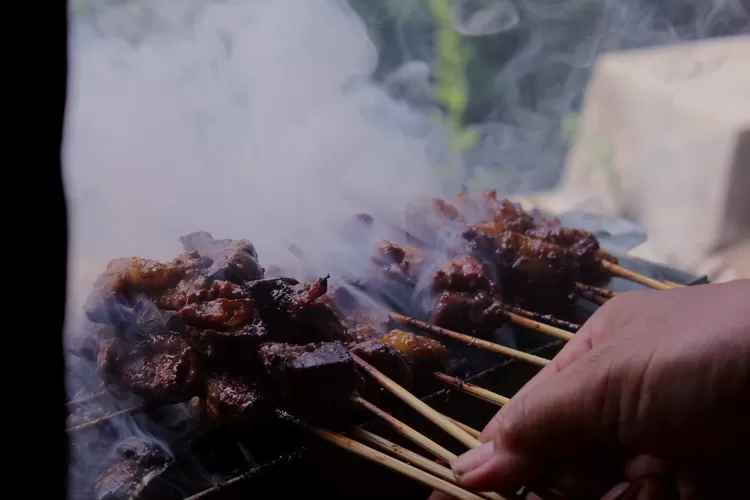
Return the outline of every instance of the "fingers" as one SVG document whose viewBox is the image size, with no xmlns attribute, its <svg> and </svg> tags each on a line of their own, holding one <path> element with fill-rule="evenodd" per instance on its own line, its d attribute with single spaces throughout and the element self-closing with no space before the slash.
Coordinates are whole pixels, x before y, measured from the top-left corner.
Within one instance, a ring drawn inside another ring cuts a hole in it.
<svg viewBox="0 0 750 500">
<path fill-rule="evenodd" d="M 572 340 L 566 344 L 560 352 L 533 378 L 516 394 L 514 398 L 522 396 L 539 384 L 554 378 L 558 373 L 572 364 L 592 349 L 600 337 L 609 314 L 608 310 L 602 308 L 593 316 L 582 327 Z M 502 409 L 485 427 L 479 438 L 482 443 L 490 440 L 496 433 L 502 413 Z"/>
</svg>

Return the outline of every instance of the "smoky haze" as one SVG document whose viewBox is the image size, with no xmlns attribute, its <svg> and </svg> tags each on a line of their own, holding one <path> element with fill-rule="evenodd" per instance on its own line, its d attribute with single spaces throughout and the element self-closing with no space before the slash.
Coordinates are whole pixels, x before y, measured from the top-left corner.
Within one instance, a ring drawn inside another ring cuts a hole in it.
<svg viewBox="0 0 750 500">
<path fill-rule="evenodd" d="M 408 197 L 435 192 L 436 182 L 427 158 L 425 135 L 407 136 L 403 127 L 418 127 L 425 119 L 365 81 L 376 63 L 376 52 L 358 18 L 334 3 L 303 0 L 278 0 L 205 4 L 191 27 L 176 27 L 170 32 L 131 46 L 120 37 L 103 37 L 78 24 L 71 41 L 72 64 L 64 156 L 66 182 L 71 209 L 71 304 L 77 303 L 110 258 L 129 255 L 169 259 L 180 251 L 178 237 L 191 231 L 206 230 L 218 237 L 251 238 L 264 265 L 283 264 L 292 257 L 285 248 L 295 242 L 313 262 L 325 258 L 343 223 L 354 213 L 364 211 L 383 217 L 405 203 Z"/>
</svg>

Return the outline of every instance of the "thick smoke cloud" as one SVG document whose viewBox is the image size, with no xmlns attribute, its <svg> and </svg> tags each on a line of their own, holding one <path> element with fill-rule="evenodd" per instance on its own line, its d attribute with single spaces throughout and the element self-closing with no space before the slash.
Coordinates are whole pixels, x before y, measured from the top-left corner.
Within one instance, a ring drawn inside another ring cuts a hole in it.
<svg viewBox="0 0 750 500">
<path fill-rule="evenodd" d="M 153 4 L 165 8 L 153 15 L 164 23 L 162 33 L 150 27 L 151 37 L 129 45 L 127 37 L 136 37 L 142 18 L 122 10 L 97 17 L 99 34 L 86 24 L 76 24 L 71 42 L 72 65 L 64 157 L 66 180 L 71 209 L 72 257 L 71 305 L 77 302 L 110 258 L 129 255 L 170 259 L 178 250 L 178 236 L 196 230 L 206 230 L 218 237 L 247 237 L 255 243 L 264 264 L 279 264 L 292 257 L 285 249 L 294 241 L 313 262 L 325 258 L 342 223 L 355 212 L 364 211 L 387 216 L 414 194 L 436 192 L 435 179 L 427 158 L 424 118 L 366 82 L 377 56 L 358 17 L 335 2 L 299 0 L 208 3 L 194 13 L 189 10 L 173 11 L 174 2 Z"/>
</svg>

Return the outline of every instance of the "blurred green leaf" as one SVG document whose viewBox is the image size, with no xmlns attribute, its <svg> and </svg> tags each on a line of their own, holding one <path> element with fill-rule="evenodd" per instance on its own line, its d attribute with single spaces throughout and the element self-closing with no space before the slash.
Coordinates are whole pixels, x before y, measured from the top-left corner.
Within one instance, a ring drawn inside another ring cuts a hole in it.
<svg viewBox="0 0 750 500">
<path fill-rule="evenodd" d="M 561 129 L 561 134 L 563 139 L 569 141 L 573 140 L 578 132 L 580 124 L 580 114 L 576 112 L 570 112 L 566 117 L 563 122 Z"/>
</svg>

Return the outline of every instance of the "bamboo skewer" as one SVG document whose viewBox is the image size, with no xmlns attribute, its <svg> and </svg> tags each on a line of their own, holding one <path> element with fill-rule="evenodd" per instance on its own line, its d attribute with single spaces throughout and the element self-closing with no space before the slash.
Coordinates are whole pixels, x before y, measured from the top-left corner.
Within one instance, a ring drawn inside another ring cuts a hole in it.
<svg viewBox="0 0 750 500">
<path fill-rule="evenodd" d="M 363 429 L 353 429 L 353 435 L 366 443 L 377 447 L 386 452 L 394 454 L 408 463 L 410 463 L 452 484 L 456 484 L 455 477 L 451 470 L 409 450 L 379 436 Z M 502 496 L 496 493 L 486 492 L 477 493 L 479 496 L 489 500 L 506 500 Z"/>
<path fill-rule="evenodd" d="M 438 458 L 448 461 L 454 460 L 458 456 L 420 433 L 406 424 L 361 397 L 353 396 L 352 400 L 378 416 L 391 426 L 396 432 L 409 439 Z"/>
<path fill-rule="evenodd" d="M 107 394 L 107 391 L 102 391 L 74 400 L 68 401 L 64 404 L 67 406 L 74 406 L 89 402 L 99 398 Z"/>
<path fill-rule="evenodd" d="M 542 367 L 550 363 L 550 360 L 531 354 L 521 351 L 509 348 L 498 344 L 433 325 L 396 313 L 389 313 L 389 316 L 393 319 L 409 326 L 439 335 L 446 336 L 465 343 L 469 345 L 515 358 Z"/>
<path fill-rule="evenodd" d="M 67 429 L 66 432 L 70 433 L 97 426 L 106 422 L 116 417 L 134 413 L 144 410 L 147 405 L 141 404 L 114 412 L 78 425 Z"/>
<path fill-rule="evenodd" d="M 453 484 L 382 453 L 359 442 L 328 430 L 316 427 L 309 427 L 310 431 L 333 444 L 388 468 L 433 489 L 437 490 L 461 500 L 478 500 L 483 498 L 475 494 L 467 491 Z"/>
<path fill-rule="evenodd" d="M 547 322 L 551 325 L 567 329 L 574 332 L 578 331 L 582 325 L 567 321 L 552 317 L 552 316 L 533 312 L 511 305 L 504 305 L 505 310 L 530 319 L 540 319 Z"/>
<path fill-rule="evenodd" d="M 434 374 L 436 378 L 460 390 L 461 391 L 496 405 L 502 406 L 508 403 L 510 399 L 478 386 L 451 376 L 439 372 Z"/>
<path fill-rule="evenodd" d="M 599 305 L 602 305 L 606 303 L 606 302 L 611 299 L 604 297 L 600 296 L 593 293 L 586 292 L 582 294 L 584 298 Z"/>
<path fill-rule="evenodd" d="M 675 288 L 674 286 L 635 272 L 613 263 L 606 260 L 600 260 L 601 266 L 612 274 L 657 290 L 667 290 Z"/>
<path fill-rule="evenodd" d="M 459 427 L 460 427 L 468 433 L 478 439 L 481 435 L 481 432 L 473 428 L 454 419 L 450 417 L 446 416 L 446 418 L 452 422 Z"/>
<path fill-rule="evenodd" d="M 350 354 L 354 360 L 367 374 L 378 382 L 385 388 L 404 402 L 447 433 L 466 446 L 470 448 L 474 448 L 482 445 L 478 440 L 462 429 L 454 424 L 441 414 L 416 397 L 355 354 Z"/>
<path fill-rule="evenodd" d="M 576 282 L 575 286 L 578 290 L 592 293 L 599 296 L 609 298 L 613 298 L 619 294 L 619 293 L 611 290 L 582 283 Z"/>
<path fill-rule="evenodd" d="M 512 312 L 506 311 L 506 312 L 512 323 L 519 325 L 524 327 L 568 342 L 574 338 L 574 334 L 564 330 L 521 316 Z"/>
</svg>

